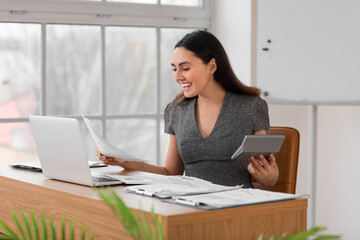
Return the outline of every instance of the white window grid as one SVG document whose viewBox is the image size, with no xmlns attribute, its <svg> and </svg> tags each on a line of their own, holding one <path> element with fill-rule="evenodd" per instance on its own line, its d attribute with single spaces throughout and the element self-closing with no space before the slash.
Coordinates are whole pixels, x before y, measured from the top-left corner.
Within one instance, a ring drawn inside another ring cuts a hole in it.
<svg viewBox="0 0 360 240">
<path fill-rule="evenodd" d="M 42 61 L 41 66 L 41 104 L 40 114 L 46 116 L 46 48 L 46 30 L 47 24 L 67 24 L 96 25 L 101 27 L 102 71 L 101 88 L 102 94 L 102 115 L 88 116 L 88 118 L 101 121 L 102 125 L 102 134 L 106 139 L 106 120 L 135 118 L 138 119 L 154 119 L 156 123 L 156 164 L 160 165 L 161 153 L 160 145 L 161 137 L 161 122 L 163 118 L 163 109 L 161 109 L 161 83 L 160 74 L 161 70 L 160 61 L 160 52 L 161 28 L 179 28 L 202 29 L 210 29 L 211 25 L 210 0 L 203 0 L 202 7 L 192 7 L 161 5 L 158 0 L 158 4 L 140 4 L 108 2 L 75 1 L 65 0 L 59 1 L 55 0 L 0 0 L 0 22 L 25 23 L 34 23 L 41 24 Z M 134 114 L 114 115 L 106 114 L 106 96 L 105 45 L 105 29 L 107 26 L 138 27 L 149 27 L 156 28 L 156 47 L 157 51 L 156 68 L 156 112 L 147 114 Z M 4 118 L 0 119 L 0 123 L 27 122 L 28 118 Z M 67 115 L 66 117 L 82 118 L 80 116 L 71 116 Z"/>
</svg>

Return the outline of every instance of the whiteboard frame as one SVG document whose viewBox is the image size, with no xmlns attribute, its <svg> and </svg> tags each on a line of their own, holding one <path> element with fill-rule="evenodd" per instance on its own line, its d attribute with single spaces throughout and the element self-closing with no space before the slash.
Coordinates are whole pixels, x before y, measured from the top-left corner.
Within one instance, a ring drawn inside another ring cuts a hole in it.
<svg viewBox="0 0 360 240">
<path fill-rule="evenodd" d="M 356 67 L 360 47 L 357 43 L 360 38 L 360 32 L 345 26 L 360 18 L 350 5 L 359 4 L 353 0 L 348 0 L 343 2 L 334 0 L 329 1 L 328 7 L 318 10 L 319 6 L 325 5 L 326 0 L 304 1 L 294 0 L 288 2 L 283 0 L 264 1 L 252 0 L 251 35 L 251 85 L 257 86 L 261 88 L 270 88 L 270 96 L 262 95 L 270 103 L 281 104 L 330 105 L 360 105 L 360 99 L 356 87 L 360 74 Z M 279 20 L 289 18 L 289 24 L 282 25 L 278 20 L 269 21 L 273 24 L 281 24 L 280 28 L 264 25 L 264 18 L 257 13 L 264 13 L 264 6 L 271 6 L 271 2 L 277 5 L 283 3 L 288 11 L 284 11 Z M 287 86 L 288 91 L 282 93 L 276 88 L 271 89 L 272 84 L 264 80 L 265 73 L 274 78 L 279 85 Z M 289 56 L 292 60 L 293 64 L 286 66 L 276 74 L 271 74 L 271 67 L 280 68 Z M 299 12 L 294 14 L 290 11 L 295 9 L 297 1 L 299 2 Z M 277 38 L 270 43 L 262 42 L 269 38 L 265 36 Z M 297 81 L 285 81 L 283 77 L 297 79 Z M 308 11 L 309 15 L 309 20 L 301 17 Z M 269 46 L 269 52 L 264 52 L 260 48 Z M 290 32 L 282 35 L 282 26 Z M 307 35 L 301 35 L 294 37 L 297 31 Z M 298 51 L 298 46 L 304 46 L 304 51 Z M 263 32 L 258 33 L 260 27 L 265 28 Z M 308 88 L 300 85 L 303 80 Z M 317 19 L 313 24 L 310 19 Z M 329 16 L 333 16 L 334 20 L 330 20 Z M 324 83 L 317 79 L 325 79 Z M 271 34 L 270 30 L 274 30 L 275 33 Z M 265 72 L 258 72 L 263 68 Z M 305 63 L 301 68 L 297 67 Z M 301 95 L 301 91 L 307 93 Z M 305 68 L 305 71 L 298 71 Z M 301 27 L 302 21 L 304 25 Z"/>
</svg>

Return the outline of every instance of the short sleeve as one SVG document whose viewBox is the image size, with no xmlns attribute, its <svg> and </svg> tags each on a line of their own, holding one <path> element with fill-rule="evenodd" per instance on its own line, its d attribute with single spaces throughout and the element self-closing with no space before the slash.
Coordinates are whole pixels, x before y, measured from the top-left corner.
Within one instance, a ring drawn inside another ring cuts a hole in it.
<svg viewBox="0 0 360 240">
<path fill-rule="evenodd" d="M 266 130 L 267 134 L 269 131 L 270 125 L 269 121 L 268 106 L 266 102 L 266 101 L 259 97 L 257 97 L 255 102 L 254 109 L 253 128 L 254 132 L 262 130 Z"/>
<path fill-rule="evenodd" d="M 168 134 L 175 134 L 173 123 L 174 102 L 170 102 L 166 107 L 164 111 L 164 124 L 165 122 L 164 132 Z"/>
</svg>

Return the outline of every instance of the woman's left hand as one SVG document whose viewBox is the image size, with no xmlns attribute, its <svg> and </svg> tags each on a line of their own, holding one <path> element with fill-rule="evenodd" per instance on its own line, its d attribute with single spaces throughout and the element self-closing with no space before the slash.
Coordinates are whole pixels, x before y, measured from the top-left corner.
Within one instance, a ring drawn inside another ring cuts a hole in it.
<svg viewBox="0 0 360 240">
<path fill-rule="evenodd" d="M 249 157 L 250 164 L 248 166 L 248 170 L 252 176 L 256 179 L 257 182 L 265 186 L 274 186 L 276 183 L 278 179 L 279 174 L 279 170 L 276 161 L 275 156 L 272 154 L 269 155 L 269 160 L 268 160 L 263 156 L 265 155 L 260 154 L 256 159 L 253 155 Z"/>
</svg>

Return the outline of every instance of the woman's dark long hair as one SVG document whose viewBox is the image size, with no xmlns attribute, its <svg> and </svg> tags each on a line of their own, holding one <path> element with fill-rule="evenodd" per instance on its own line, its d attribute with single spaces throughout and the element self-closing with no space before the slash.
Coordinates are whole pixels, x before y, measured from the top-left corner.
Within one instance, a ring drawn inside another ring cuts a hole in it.
<svg viewBox="0 0 360 240">
<path fill-rule="evenodd" d="M 217 64 L 217 69 L 214 74 L 214 78 L 226 91 L 231 92 L 256 96 L 259 96 L 261 92 L 259 88 L 247 86 L 240 81 L 236 76 L 231 66 L 227 55 L 222 45 L 218 39 L 212 34 L 205 31 L 199 30 L 186 34 L 175 46 L 175 48 L 179 47 L 183 47 L 190 51 L 194 53 L 196 57 L 200 58 L 204 64 L 208 64 L 210 60 L 214 58 Z M 179 103 L 186 99 L 182 91 L 175 97 L 178 103 Z"/>
</svg>

